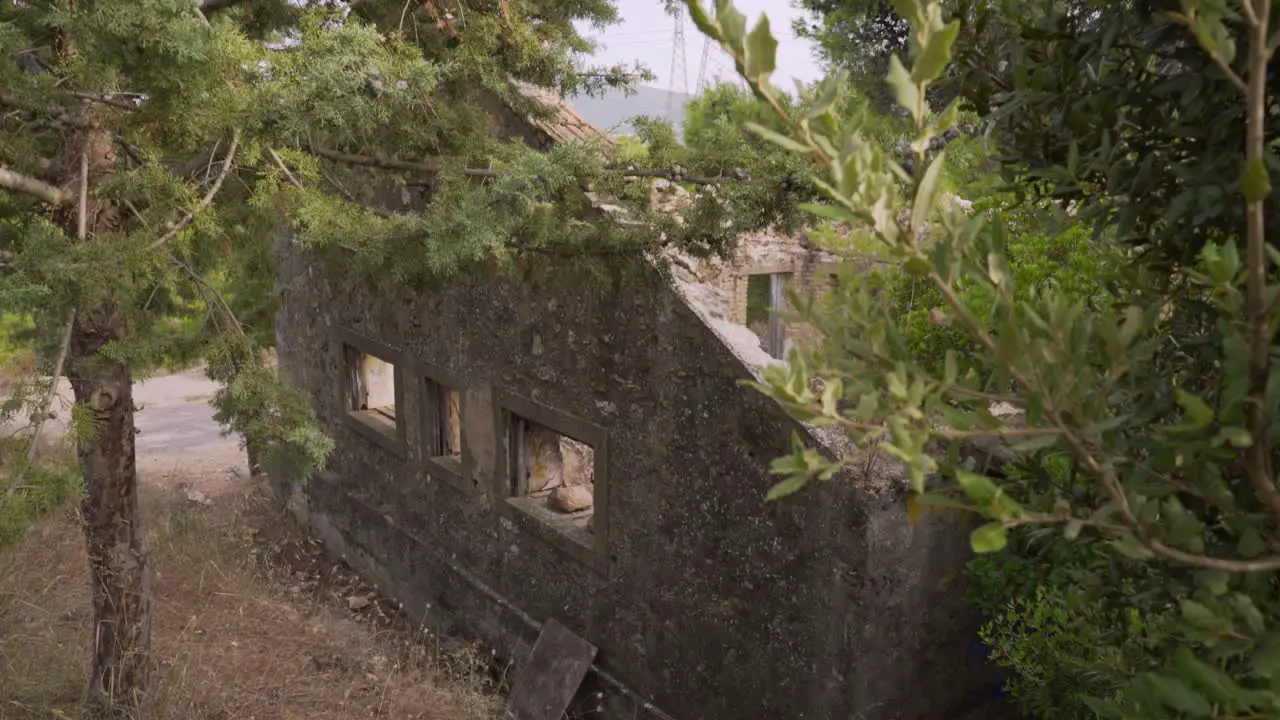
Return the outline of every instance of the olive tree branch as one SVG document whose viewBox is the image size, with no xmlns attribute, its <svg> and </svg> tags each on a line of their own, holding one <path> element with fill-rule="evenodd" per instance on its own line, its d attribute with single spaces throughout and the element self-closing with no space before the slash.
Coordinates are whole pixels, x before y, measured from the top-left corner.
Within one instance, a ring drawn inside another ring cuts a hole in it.
<svg viewBox="0 0 1280 720">
<path fill-rule="evenodd" d="M 1133 512 L 1126 494 L 1113 469 L 1100 463 L 1071 425 L 1066 422 L 1039 375 L 1032 377 L 1007 363 L 1005 369 L 1022 388 L 1042 394 L 1045 414 L 1055 427 L 1049 429 L 1058 434 L 1071 453 L 1099 483 L 1120 512 L 1124 532 L 1132 535 L 1154 554 L 1192 567 L 1233 572 L 1254 572 L 1280 569 L 1280 557 L 1251 560 L 1234 560 L 1187 552 L 1171 547 L 1149 535 Z M 1259 13 L 1260 22 L 1254 24 L 1251 57 L 1262 72 L 1252 73 L 1250 86 L 1249 145 L 1250 159 L 1261 156 L 1265 140 L 1262 123 L 1265 106 L 1266 34 L 1269 0 L 1258 0 L 1263 8 Z M 996 345 L 986 327 L 973 316 L 950 284 L 934 271 L 928 276 L 976 340 L 988 351 L 995 354 Z M 1253 262 L 1253 250 L 1262 255 L 1261 201 L 1251 204 L 1250 226 L 1258 231 L 1250 233 L 1250 288 L 1260 289 L 1263 302 L 1259 306 L 1249 305 L 1254 318 L 1261 317 L 1264 332 L 1266 328 L 1265 284 L 1256 283 L 1255 277 L 1264 272 L 1265 265 Z M 831 167 L 833 161 L 814 140 L 806 128 L 801 128 L 777 102 L 769 102 L 772 111 L 787 123 L 820 164 Z M 892 248 L 895 244 L 863 209 L 856 207 L 850 199 L 837 194 L 832 198 L 857 216 L 870 220 L 876 236 Z M 1251 378 L 1257 379 L 1256 369 L 1261 367 L 1262 391 L 1266 389 L 1267 347 L 1264 343 L 1261 349 L 1264 364 L 1251 363 Z M 740 71 L 755 93 L 767 102 L 771 95 L 756 79 L 748 78 Z M 1276 494 L 1276 511 L 1280 511 L 1280 494 L 1267 476 L 1260 476 L 1266 480 L 1265 489 Z M 1250 456 L 1258 455 L 1257 447 L 1261 446 L 1266 469 L 1270 465 L 1265 453 L 1265 444 L 1255 439 Z M 1252 402 L 1251 409 L 1264 422 L 1261 402 Z M 919 186 L 918 174 L 913 185 Z"/>
<path fill-rule="evenodd" d="M 1261 24 L 1265 28 L 1266 22 L 1264 18 L 1256 11 L 1252 4 L 1254 0 L 1241 0 L 1241 4 L 1243 12 L 1250 27 L 1253 28 Z"/>
<path fill-rule="evenodd" d="M 1268 435 L 1268 422 L 1265 399 L 1270 372 L 1270 322 L 1266 283 L 1267 269 L 1264 197 L 1248 197 L 1246 208 L 1246 301 L 1250 331 L 1249 396 L 1246 411 L 1246 428 L 1253 440 L 1246 452 L 1246 466 L 1251 484 L 1273 516 L 1280 521 L 1280 491 L 1273 480 Z M 1270 15 L 1270 0 L 1261 0 L 1251 19 L 1249 57 L 1249 79 L 1247 99 L 1246 166 L 1265 166 L 1267 93 L 1267 74 L 1270 57 L 1267 46 Z M 1249 9 L 1251 0 L 1245 0 L 1244 5 Z"/>
<path fill-rule="evenodd" d="M 995 437 L 1003 438 L 1060 436 L 1064 432 L 1058 427 L 1023 427 L 1003 426 L 998 428 L 971 430 L 958 430 L 943 428 L 929 430 L 930 435 L 943 439 L 954 440 Z M 884 434 L 890 430 L 884 425 L 854 420 L 841 415 L 827 415 L 824 417 L 832 417 L 844 427 L 869 433 Z"/>
</svg>

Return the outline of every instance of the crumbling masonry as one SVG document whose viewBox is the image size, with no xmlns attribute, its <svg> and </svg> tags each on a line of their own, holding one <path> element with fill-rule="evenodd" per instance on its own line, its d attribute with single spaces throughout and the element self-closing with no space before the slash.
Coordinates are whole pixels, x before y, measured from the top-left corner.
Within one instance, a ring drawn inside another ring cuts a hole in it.
<svg viewBox="0 0 1280 720">
<path fill-rule="evenodd" d="M 786 452 L 793 432 L 833 454 L 853 453 L 841 437 L 798 424 L 766 397 L 740 384 L 810 330 L 800 327 L 751 332 L 751 275 L 766 276 L 773 306 L 780 286 L 821 292 L 836 260 L 798 238 L 748 237 L 734 262 L 702 265 L 678 262 L 675 283 L 640 283 L 608 295 L 510 282 L 462 281 L 431 296 L 338 280 L 310 253 L 282 239 L 277 246 L 280 300 L 276 347 L 281 371 L 312 394 L 316 411 L 337 446 L 325 470 L 304 482 L 274 481 L 297 515 L 336 553 L 441 632 L 477 637 L 517 661 L 525 655 L 541 623 L 552 617 L 600 649 L 588 681 L 605 693 L 605 717 L 691 720 L 953 718 L 978 676 L 964 662 L 975 625 L 956 584 L 968 551 L 964 531 L 935 516 L 907 522 L 903 480 L 882 460 L 866 459 L 831 482 L 779 503 L 764 503 L 771 459 Z M 495 130 L 541 146 L 591 136 L 595 131 L 559 100 L 542 95 L 559 113 L 552 121 L 523 119 L 495 105 Z"/>
</svg>

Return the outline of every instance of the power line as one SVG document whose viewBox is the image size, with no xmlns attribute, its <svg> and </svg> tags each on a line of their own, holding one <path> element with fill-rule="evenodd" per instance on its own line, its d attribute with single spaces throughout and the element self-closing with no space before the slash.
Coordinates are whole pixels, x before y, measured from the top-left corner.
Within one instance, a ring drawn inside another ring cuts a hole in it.
<svg viewBox="0 0 1280 720">
<path fill-rule="evenodd" d="M 593 38 L 593 40 L 604 41 L 610 41 L 618 39 L 633 39 L 644 38 L 667 37 L 671 31 L 669 29 L 634 32 L 618 33 L 614 34 L 612 33 Z"/>
<path fill-rule="evenodd" d="M 706 87 L 706 72 L 711 49 L 710 36 L 704 37 L 701 54 L 696 91 L 698 95 L 702 94 Z M 712 8 L 713 17 L 714 17 L 718 3 L 713 3 Z"/>
</svg>

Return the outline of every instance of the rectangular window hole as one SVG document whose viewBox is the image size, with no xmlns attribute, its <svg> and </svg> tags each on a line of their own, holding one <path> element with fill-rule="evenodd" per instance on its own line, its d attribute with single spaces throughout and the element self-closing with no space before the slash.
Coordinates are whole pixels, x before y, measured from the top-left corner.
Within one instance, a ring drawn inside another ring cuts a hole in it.
<svg viewBox="0 0 1280 720">
<path fill-rule="evenodd" d="M 590 445 L 530 420 L 511 413 L 508 425 L 509 433 L 511 502 L 531 515 L 585 544 L 590 544 L 594 530 L 595 482 L 595 449 Z"/>
<path fill-rule="evenodd" d="M 395 365 L 388 360 L 365 352 L 359 348 L 343 343 L 346 377 L 347 412 L 358 420 L 388 435 L 395 436 L 398 430 L 396 372 Z"/>
<path fill-rule="evenodd" d="M 771 356 L 777 358 L 783 358 L 786 342 L 786 327 L 777 312 L 785 309 L 785 290 L 788 278 L 786 273 L 765 273 L 747 275 L 747 301 L 746 324 L 761 340 L 761 348 Z"/>
<path fill-rule="evenodd" d="M 462 440 L 461 395 L 458 390 L 429 378 L 424 378 L 426 394 L 426 407 L 425 427 L 426 433 L 425 450 L 428 457 L 432 462 L 457 477 L 462 477 Z"/>
</svg>

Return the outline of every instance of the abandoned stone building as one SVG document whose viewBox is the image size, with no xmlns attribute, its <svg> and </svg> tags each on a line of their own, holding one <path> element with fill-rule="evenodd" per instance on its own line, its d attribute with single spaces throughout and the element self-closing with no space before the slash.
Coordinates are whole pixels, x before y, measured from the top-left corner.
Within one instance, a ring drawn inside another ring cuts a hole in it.
<svg viewBox="0 0 1280 720">
<path fill-rule="evenodd" d="M 761 718 L 952 718 L 979 675 L 964 662 L 975 628 L 956 583 L 968 550 L 963 531 L 936 517 L 907 522 L 902 479 L 883 462 L 865 461 L 831 481 L 777 503 L 766 503 L 770 460 L 787 451 L 793 433 L 833 454 L 853 452 L 842 440 L 796 422 L 771 400 L 742 384 L 805 331 L 772 325 L 756 306 L 780 306 L 783 287 L 820 288 L 836 260 L 798 238 L 747 237 L 738 257 L 727 263 L 678 262 L 673 283 L 640 284 L 611 294 L 526 283 L 463 280 L 430 296 L 336 281 L 315 256 L 284 239 L 277 243 L 280 300 L 276 348 L 282 373 L 311 393 L 320 420 L 337 445 L 325 470 L 303 482 L 277 481 L 277 490 L 318 537 L 417 617 L 442 631 L 480 639 L 516 662 L 527 654 L 542 624 L 554 620 L 599 649 L 585 683 L 603 693 L 603 717 L 702 720 Z M 532 120 L 507 112 L 498 125 L 537 145 L 591 136 L 593 129 L 557 98 L 541 98 L 557 107 L 556 118 Z"/>
</svg>

